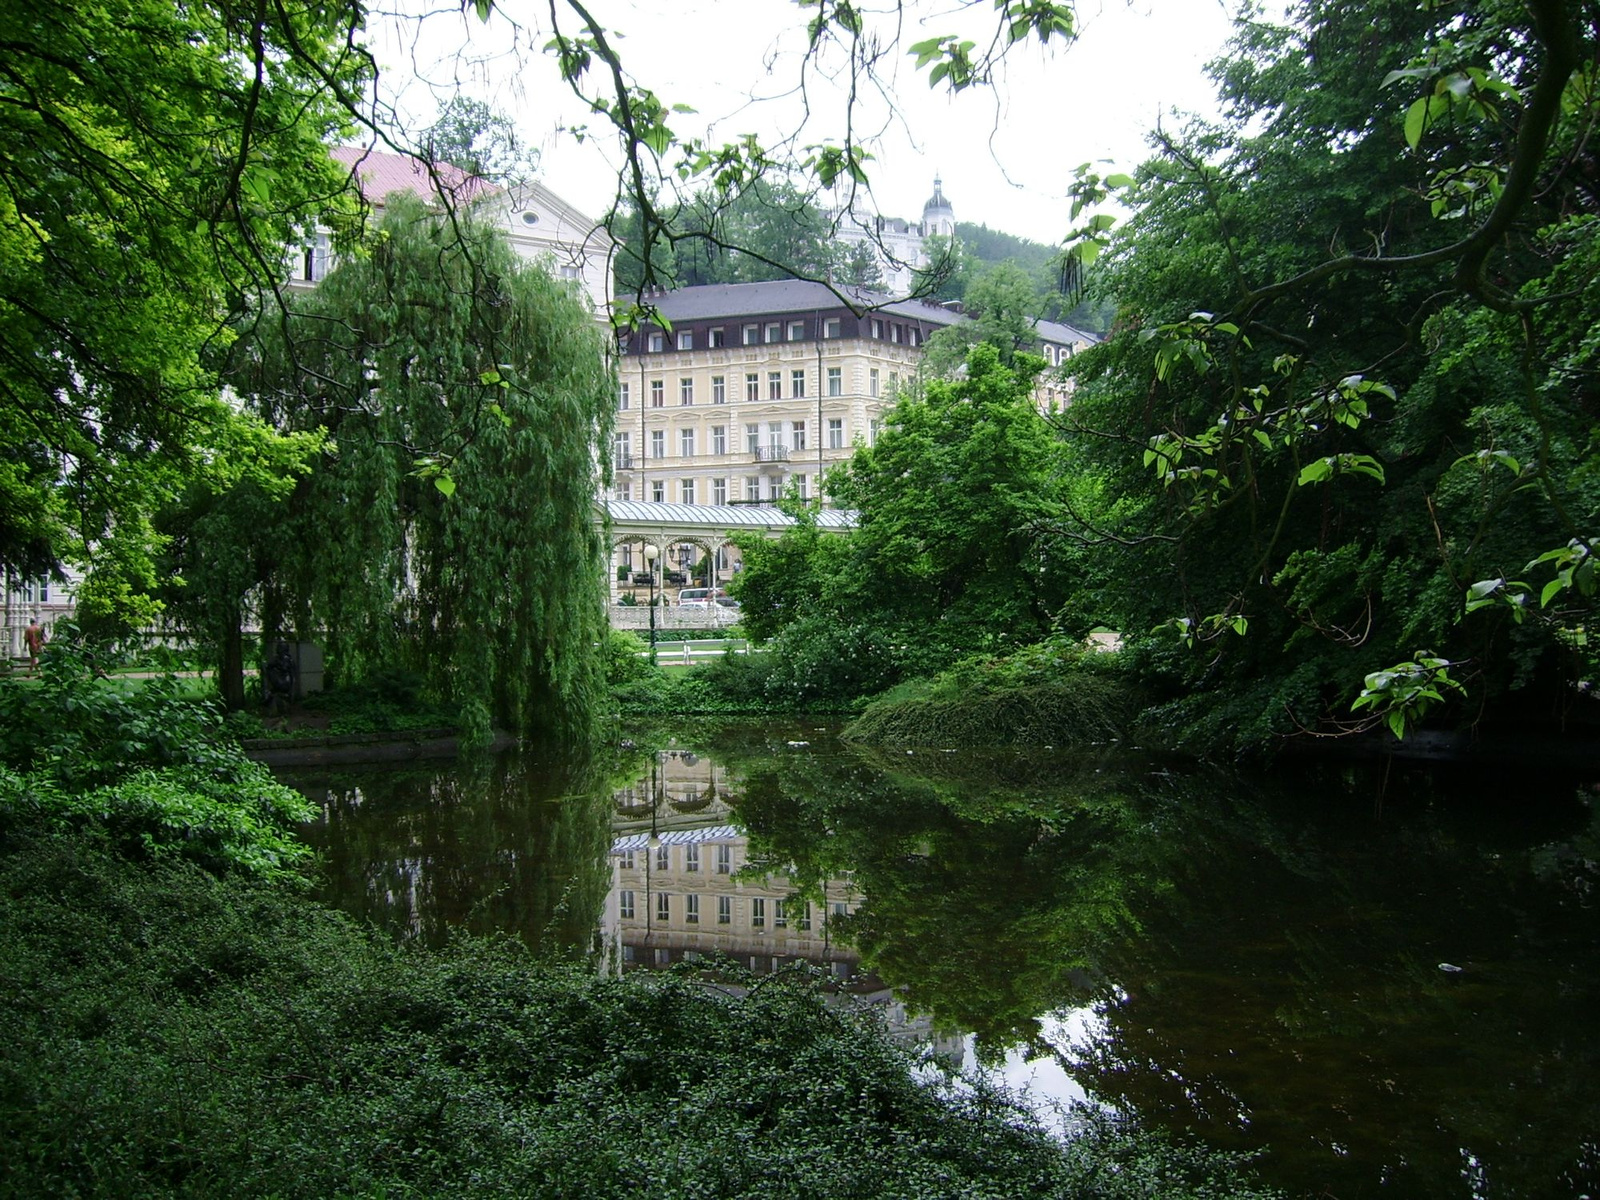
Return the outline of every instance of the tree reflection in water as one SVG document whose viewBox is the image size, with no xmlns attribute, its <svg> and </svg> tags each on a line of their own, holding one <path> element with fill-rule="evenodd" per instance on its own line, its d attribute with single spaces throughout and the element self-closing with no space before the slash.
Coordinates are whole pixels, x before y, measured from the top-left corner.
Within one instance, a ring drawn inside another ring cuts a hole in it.
<svg viewBox="0 0 1600 1200">
<path fill-rule="evenodd" d="M 994 1062 L 1011 1046 L 1054 1057 L 1099 1101 L 1170 1128 L 1191 1128 L 1226 1149 L 1270 1147 L 1266 1172 L 1287 1187 L 1353 1196 L 1383 1183 L 1400 1195 L 1575 1196 L 1600 1182 L 1599 959 L 1591 894 L 1600 848 L 1595 816 L 1563 781 L 1534 797 L 1524 779 L 1514 814 L 1496 790 L 1487 801 L 1420 777 L 1392 787 L 1383 810 L 1374 808 L 1377 780 L 1358 774 L 1273 779 L 1110 758 L 926 753 L 887 755 L 793 747 L 745 733 L 706 743 L 731 768 L 754 853 L 792 867 L 797 886 L 849 873 L 864 900 L 836 929 L 874 971 L 940 1024 L 975 1031 L 982 1056 Z M 1040 1020 L 1087 1004 L 1097 1013 L 1094 1038 L 1053 1045 Z"/>
</svg>

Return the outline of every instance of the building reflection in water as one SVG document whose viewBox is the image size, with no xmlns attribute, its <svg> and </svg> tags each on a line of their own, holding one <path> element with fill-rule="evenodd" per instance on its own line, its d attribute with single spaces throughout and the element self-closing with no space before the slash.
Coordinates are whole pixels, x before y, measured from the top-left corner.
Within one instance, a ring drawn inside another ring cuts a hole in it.
<svg viewBox="0 0 1600 1200">
<path fill-rule="evenodd" d="M 749 869 L 748 840 L 733 821 L 734 800 L 724 768 L 693 751 L 673 749 L 656 753 L 646 774 L 613 793 L 613 837 L 610 851 L 611 883 L 602 918 L 601 937 L 608 958 L 623 970 L 664 968 L 679 962 L 724 957 L 762 975 L 801 961 L 827 973 L 842 992 L 880 1008 L 890 1033 L 899 1040 L 931 1044 L 937 1056 L 959 1063 L 962 1053 L 961 1036 L 935 1036 L 929 1017 L 911 1017 L 897 997 L 874 974 L 861 968 L 859 954 L 833 939 L 833 920 L 852 912 L 861 901 L 849 876 L 826 880 L 820 902 L 798 895 L 787 875 Z"/>
</svg>

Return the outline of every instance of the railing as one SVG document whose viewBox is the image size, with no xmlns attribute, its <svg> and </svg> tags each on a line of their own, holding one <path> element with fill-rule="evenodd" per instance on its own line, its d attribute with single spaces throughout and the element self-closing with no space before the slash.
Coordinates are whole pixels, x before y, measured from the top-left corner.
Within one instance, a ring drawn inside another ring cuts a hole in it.
<svg viewBox="0 0 1600 1200">
<path fill-rule="evenodd" d="M 631 469 L 635 466 L 634 457 L 630 452 L 614 452 L 613 457 L 613 470 L 624 470 Z"/>
<path fill-rule="evenodd" d="M 765 462 L 779 463 L 788 461 L 789 453 L 788 448 L 783 446 L 768 446 L 758 447 L 754 451 L 753 461 L 758 463 Z"/>
</svg>

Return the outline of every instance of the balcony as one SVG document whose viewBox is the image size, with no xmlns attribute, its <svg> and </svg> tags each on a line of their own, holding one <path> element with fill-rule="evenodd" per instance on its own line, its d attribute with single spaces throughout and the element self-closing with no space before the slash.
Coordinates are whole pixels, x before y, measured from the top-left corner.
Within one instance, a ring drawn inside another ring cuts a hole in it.
<svg viewBox="0 0 1600 1200">
<path fill-rule="evenodd" d="M 754 449 L 753 461 L 757 463 L 786 463 L 789 458 L 788 448 L 784 446 L 759 446 Z"/>
<path fill-rule="evenodd" d="M 631 452 L 618 451 L 613 453 L 613 470 L 626 470 L 631 469 L 636 465 Z"/>
</svg>

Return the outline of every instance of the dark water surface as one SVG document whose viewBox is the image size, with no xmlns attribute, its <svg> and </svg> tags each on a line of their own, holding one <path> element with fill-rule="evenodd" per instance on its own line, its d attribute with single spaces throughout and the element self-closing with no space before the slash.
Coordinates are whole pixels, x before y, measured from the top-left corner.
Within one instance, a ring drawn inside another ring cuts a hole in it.
<svg viewBox="0 0 1600 1200">
<path fill-rule="evenodd" d="M 1600 820 L 1588 790 L 1564 780 L 1449 778 L 1309 769 L 1251 776 L 1122 757 L 855 752 L 816 726 L 747 725 L 654 738 L 597 766 L 519 752 L 423 769 L 283 774 L 320 805 L 324 818 L 306 831 L 327 857 L 326 899 L 399 935 L 438 944 L 457 928 L 513 931 L 540 951 L 606 954 L 638 970 L 722 952 L 761 972 L 805 959 L 884 1011 L 892 1031 L 1032 1083 L 1041 1100 L 1083 1098 L 1227 1149 L 1263 1150 L 1261 1174 L 1294 1195 L 1537 1198 L 1600 1195 Z"/>
</svg>

